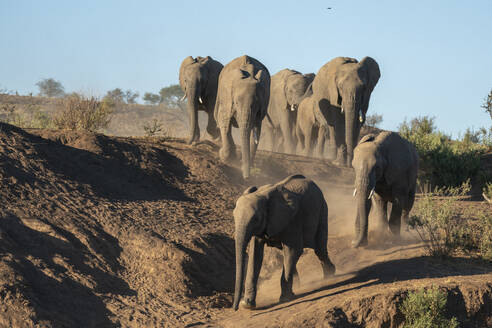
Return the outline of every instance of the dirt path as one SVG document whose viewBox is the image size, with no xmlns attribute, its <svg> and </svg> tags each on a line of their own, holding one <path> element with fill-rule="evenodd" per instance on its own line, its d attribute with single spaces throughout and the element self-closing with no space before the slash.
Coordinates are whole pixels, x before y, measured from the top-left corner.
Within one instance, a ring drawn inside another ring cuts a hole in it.
<svg viewBox="0 0 492 328">
<path fill-rule="evenodd" d="M 254 178 L 245 184 L 238 168 L 223 165 L 217 159 L 217 146 L 207 141 L 191 147 L 178 140 L 151 138 L 116 138 L 85 133 L 42 130 L 25 131 L 6 124 L 0 125 L 0 327 L 167 327 L 220 326 L 235 327 L 314 326 L 336 322 L 379 327 L 379 323 L 399 323 L 396 305 L 406 290 L 436 283 L 450 289 L 450 295 L 456 295 L 456 312 L 465 317 L 483 321 L 491 317 L 491 267 L 464 260 L 437 262 L 422 256 L 420 245 L 410 235 L 402 244 L 380 243 L 372 236 L 370 249 L 355 251 L 349 247 L 353 226 L 351 171 L 332 166 L 326 161 L 259 151 Z M 318 281 L 322 271 L 311 251 L 306 252 L 299 264 L 301 282 L 297 299 L 285 304 L 277 304 L 279 289 L 279 253 L 273 249 L 266 252 L 258 301 L 261 309 L 251 312 L 230 310 L 234 285 L 234 251 L 232 211 L 237 196 L 250 184 L 262 184 L 280 179 L 292 173 L 303 173 L 319 183 L 329 204 L 329 253 L 337 268 L 337 275 L 328 281 Z"/>
</svg>

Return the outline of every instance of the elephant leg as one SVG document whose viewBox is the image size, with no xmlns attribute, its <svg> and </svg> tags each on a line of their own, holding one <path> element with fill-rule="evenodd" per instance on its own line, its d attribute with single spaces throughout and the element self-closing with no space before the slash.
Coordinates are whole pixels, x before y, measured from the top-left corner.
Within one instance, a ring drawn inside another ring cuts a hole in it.
<svg viewBox="0 0 492 328">
<path fill-rule="evenodd" d="M 188 144 L 191 144 L 195 142 L 198 142 L 200 138 L 200 128 L 198 122 L 198 111 L 196 110 L 190 110 L 189 112 L 190 126 L 190 136 L 188 140 Z"/>
<path fill-rule="evenodd" d="M 274 132 L 273 128 L 269 128 L 269 123 L 265 123 L 268 124 L 268 126 L 262 130 L 264 131 L 262 132 L 263 136 L 260 140 L 262 141 L 262 145 L 265 150 L 269 151 L 273 151 L 274 143 Z"/>
<path fill-rule="evenodd" d="M 372 200 L 374 206 L 376 210 L 376 221 L 377 219 L 376 225 L 377 229 L 379 232 L 383 232 L 387 231 L 388 227 L 387 208 L 387 201 L 385 201 L 376 193 L 374 193 Z"/>
<path fill-rule="evenodd" d="M 217 139 L 220 135 L 220 132 L 217 126 L 217 124 L 214 117 L 214 112 L 213 110 L 211 111 L 207 111 L 208 116 L 208 120 L 207 127 L 206 129 L 208 133 L 213 139 Z"/>
<path fill-rule="evenodd" d="M 335 130 L 334 126 L 329 125 L 328 128 L 329 135 L 328 138 L 328 154 L 327 158 L 330 160 L 335 160 L 337 157 L 337 148 L 335 136 Z"/>
<path fill-rule="evenodd" d="M 316 147 L 316 157 L 323 158 L 325 143 L 327 130 L 326 127 L 322 126 L 318 128 L 318 135 Z"/>
<path fill-rule="evenodd" d="M 231 124 L 229 120 L 228 122 L 220 126 L 220 130 L 222 143 L 219 153 L 220 160 L 224 162 L 225 163 L 229 163 L 235 156 L 235 146 L 232 138 L 231 129 Z"/>
<path fill-rule="evenodd" d="M 329 258 L 328 253 L 327 247 L 328 233 L 328 223 L 327 221 L 328 211 L 326 206 L 323 206 L 320 217 L 320 225 L 317 232 L 316 237 L 316 243 L 314 251 L 321 263 L 323 271 L 323 277 L 326 278 L 334 274 L 335 272 L 335 267 Z"/>
<path fill-rule="evenodd" d="M 336 158 L 335 163 L 340 166 L 345 166 L 346 162 L 347 154 L 347 146 L 345 142 L 345 122 L 343 117 L 341 117 L 337 116 L 337 120 L 336 118 L 337 125 L 335 125 L 335 140 L 337 148 L 337 154 Z"/>
<path fill-rule="evenodd" d="M 306 156 L 310 156 L 311 145 L 312 139 L 312 131 L 313 127 L 310 123 L 302 122 L 298 122 L 299 126 L 298 137 L 302 149 L 300 150 L 302 154 Z"/>
<path fill-rule="evenodd" d="M 291 154 L 295 151 L 294 146 L 293 133 L 294 133 L 292 125 L 289 119 L 288 115 L 285 115 L 287 116 L 281 118 L 280 123 L 280 132 L 282 136 L 283 140 L 283 150 L 285 153 L 289 153 Z"/>
<path fill-rule="evenodd" d="M 246 277 L 245 284 L 245 291 L 243 300 L 241 302 L 241 306 L 245 308 L 255 308 L 256 304 L 257 285 L 258 279 L 261 269 L 263 259 L 264 249 L 264 241 L 261 241 L 259 238 L 253 237 L 250 243 L 249 247 L 248 264 Z"/>
<path fill-rule="evenodd" d="M 285 244 L 282 244 L 283 252 L 283 268 L 281 278 L 281 295 L 279 301 L 281 302 L 285 302 L 293 299 L 294 295 L 292 290 L 293 282 L 293 276 L 296 269 L 296 265 L 298 260 L 302 253 L 302 249 L 289 246 Z"/>
<path fill-rule="evenodd" d="M 400 234 L 401 221 L 402 209 L 400 202 L 396 200 L 392 203 L 392 207 L 389 222 L 390 231 L 396 236 L 399 236 Z"/>
<path fill-rule="evenodd" d="M 250 143 L 251 163 L 254 163 L 254 161 L 256 153 L 260 139 L 261 133 L 261 121 L 254 126 L 253 127 L 250 139 Z"/>
</svg>

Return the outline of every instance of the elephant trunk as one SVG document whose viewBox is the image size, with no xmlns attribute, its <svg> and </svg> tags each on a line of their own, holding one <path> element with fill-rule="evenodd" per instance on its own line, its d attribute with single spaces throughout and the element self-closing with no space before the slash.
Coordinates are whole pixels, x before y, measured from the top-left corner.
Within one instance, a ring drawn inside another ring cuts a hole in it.
<svg viewBox="0 0 492 328">
<path fill-rule="evenodd" d="M 355 233 L 356 237 L 352 244 L 354 248 L 367 244 L 368 226 L 368 217 L 371 206 L 371 199 L 375 185 L 373 174 L 369 174 L 368 172 L 363 172 L 360 177 L 356 178 L 356 194 L 357 214 L 355 226 Z"/>
<path fill-rule="evenodd" d="M 345 112 L 345 141 L 347 149 L 346 165 L 350 168 L 353 157 L 353 153 L 359 134 L 360 127 L 359 122 L 359 114 L 358 107 L 355 100 L 355 97 L 347 97 L 342 106 Z"/>
<path fill-rule="evenodd" d="M 236 225 L 235 242 L 236 267 L 235 288 L 233 307 L 235 311 L 238 309 L 239 303 L 243 289 L 244 275 L 245 265 L 246 249 L 249 242 L 252 236 L 251 232 L 247 228 L 246 226 L 240 226 Z"/>
<path fill-rule="evenodd" d="M 250 160 L 251 156 L 250 151 L 250 141 L 251 129 L 249 126 L 245 125 L 241 125 L 240 128 L 240 134 L 242 154 L 242 168 L 243 178 L 245 179 L 249 178 L 250 170 Z"/>
<path fill-rule="evenodd" d="M 188 98 L 188 102 L 187 109 L 190 121 L 190 136 L 188 142 L 190 144 L 194 142 L 199 140 L 198 112 L 199 100 L 201 91 L 198 82 L 189 85 L 186 89 L 186 97 Z"/>
</svg>

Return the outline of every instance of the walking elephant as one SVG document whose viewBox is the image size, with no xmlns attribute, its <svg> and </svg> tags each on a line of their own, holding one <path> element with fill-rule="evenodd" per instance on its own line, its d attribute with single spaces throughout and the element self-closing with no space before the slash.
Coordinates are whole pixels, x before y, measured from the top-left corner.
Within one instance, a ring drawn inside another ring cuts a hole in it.
<svg viewBox="0 0 492 328">
<path fill-rule="evenodd" d="M 180 67 L 179 74 L 179 80 L 181 88 L 185 94 L 183 99 L 187 98 L 187 110 L 190 120 L 190 136 L 188 140 L 189 144 L 199 141 L 200 135 L 200 131 L 198 123 L 198 111 L 201 110 L 206 112 L 208 116 L 207 132 L 215 139 L 220 135 L 213 115 L 214 111 L 217 93 L 218 78 L 223 66 L 221 63 L 213 59 L 209 56 L 205 57 L 198 57 L 194 58 L 188 55 L 183 61 Z"/>
<path fill-rule="evenodd" d="M 221 133 L 222 145 L 219 154 L 222 161 L 228 163 L 235 155 L 235 147 L 231 132 L 231 125 L 239 129 L 242 158 L 242 174 L 245 179 L 249 177 L 250 171 L 250 164 L 254 159 L 261 132 L 262 121 L 266 114 L 270 93 L 270 76 L 266 67 L 254 58 L 244 55 L 233 60 L 225 66 L 219 76 L 218 89 L 215 112 L 215 117 Z"/>
<path fill-rule="evenodd" d="M 295 153 L 296 144 L 295 129 L 298 106 L 306 96 L 306 90 L 313 80 L 315 75 L 311 73 L 304 75 L 294 70 L 287 69 L 283 69 L 271 77 L 270 98 L 268 109 L 268 116 L 264 119 L 263 126 L 264 139 L 268 140 L 270 146 L 270 150 L 283 151 L 287 153 Z"/>
<path fill-rule="evenodd" d="M 357 142 L 361 126 L 364 124 L 371 94 L 380 77 L 380 71 L 377 62 L 370 57 L 364 57 L 359 63 L 356 59 L 345 57 L 337 57 L 321 67 L 313 82 L 313 94 L 317 109 L 325 116 L 330 137 L 330 153 L 328 157 L 336 160 L 336 164 L 350 166 L 353 156 L 353 150 Z"/>
<path fill-rule="evenodd" d="M 355 185 L 354 196 L 356 200 L 357 212 L 355 227 L 356 238 L 352 243 L 354 248 L 367 245 L 368 227 L 368 216 L 372 205 L 376 207 L 379 227 L 388 227 L 394 235 L 399 236 L 402 216 L 404 221 L 408 223 L 408 215 L 414 203 L 418 165 L 418 155 L 413 145 L 396 133 L 390 132 L 383 132 L 376 136 L 370 134 L 363 137 L 355 149 L 352 164 L 355 171 Z M 391 211 L 388 222 L 387 206 L 391 202 Z"/>
<path fill-rule="evenodd" d="M 304 248 L 313 248 L 322 265 L 324 277 L 334 274 L 335 268 L 329 258 L 327 250 L 328 222 L 328 208 L 321 190 L 315 183 L 301 175 L 292 175 L 276 184 L 263 186 L 259 188 L 249 187 L 237 201 L 233 212 L 235 225 L 236 273 L 234 302 L 233 307 L 237 311 L 243 288 L 243 280 L 246 251 L 249 242 L 248 261 L 242 306 L 246 308 L 254 308 L 256 304 L 257 283 L 262 264 L 264 245 L 276 247 L 283 250 L 283 269 L 281 277 L 281 292 L 280 301 L 287 301 L 294 296 L 292 290 L 293 276 L 296 271 L 296 264 Z"/>
<path fill-rule="evenodd" d="M 318 108 L 313 96 L 308 96 L 301 102 L 298 109 L 296 125 L 296 133 L 298 149 L 298 153 L 308 156 L 313 156 L 322 158 L 325 145 L 325 141 L 328 136 L 328 124 L 326 118 Z M 343 123 L 342 121 L 337 124 Z"/>
</svg>

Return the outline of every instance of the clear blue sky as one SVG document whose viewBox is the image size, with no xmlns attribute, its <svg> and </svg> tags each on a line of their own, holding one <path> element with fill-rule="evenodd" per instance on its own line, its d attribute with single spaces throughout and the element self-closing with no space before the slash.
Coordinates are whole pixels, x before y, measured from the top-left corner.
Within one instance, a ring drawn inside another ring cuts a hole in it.
<svg viewBox="0 0 492 328">
<path fill-rule="evenodd" d="M 210 55 L 224 64 L 243 54 L 251 55 L 265 64 L 272 74 L 284 68 L 292 68 L 304 72 L 316 72 L 325 63 L 336 56 L 347 56 L 359 59 L 367 55 L 377 59 L 383 74 L 373 93 L 369 111 L 384 114 L 383 128 L 394 129 L 403 119 L 423 115 L 436 116 L 437 127 L 454 136 L 468 127 L 491 126 L 490 117 L 479 108 L 492 86 L 492 0 L 384 1 L 345 0 L 309 1 L 193 1 L 103 1 L 49 1 L 0 0 L 0 87 L 24 94 L 38 91 L 34 83 L 50 76 L 62 82 L 66 91 L 78 91 L 100 95 L 116 87 L 144 92 L 157 92 L 161 87 L 177 83 L 179 63 L 188 55 Z"/>
</svg>

